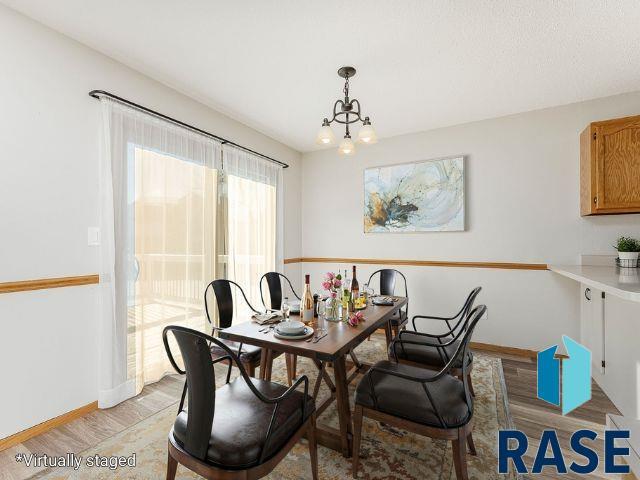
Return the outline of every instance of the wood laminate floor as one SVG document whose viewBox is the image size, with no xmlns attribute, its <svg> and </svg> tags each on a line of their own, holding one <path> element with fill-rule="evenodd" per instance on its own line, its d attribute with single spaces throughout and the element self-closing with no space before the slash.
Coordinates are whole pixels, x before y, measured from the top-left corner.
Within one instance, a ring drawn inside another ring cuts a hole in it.
<svg viewBox="0 0 640 480">
<path fill-rule="evenodd" d="M 545 430 L 556 429 L 567 465 L 574 459 L 584 465 L 585 458 L 570 455 L 570 437 L 573 432 L 580 429 L 588 429 L 598 432 L 598 439 L 594 443 L 599 456 L 603 459 L 603 435 L 607 413 L 619 414 L 618 410 L 596 383 L 592 381 L 592 400 L 563 417 L 560 409 L 537 398 L 537 368 L 535 359 L 501 356 L 511 415 L 516 428 L 524 432 L 530 438 L 525 464 L 531 466 L 538 447 L 541 434 Z M 592 475 L 579 475 L 571 473 L 560 475 L 553 473 L 531 476 L 532 479 L 598 479 L 602 478 L 613 479 L 623 477 L 606 475 L 602 471 Z"/>
<path fill-rule="evenodd" d="M 0 452 L 0 480 L 24 480 L 40 472 L 15 462 L 15 456 L 18 452 L 45 453 L 52 455 L 60 455 L 71 452 L 78 453 L 110 437 L 172 404 L 179 399 L 182 388 L 182 380 L 175 376 L 167 376 L 159 382 L 146 387 L 141 394 L 111 409 L 96 411 L 4 451 Z M 497 355 L 502 359 L 511 413 L 516 428 L 525 432 L 530 437 L 530 448 L 526 464 L 531 465 L 542 431 L 546 429 L 557 429 L 564 453 L 568 452 L 569 439 L 572 432 L 582 428 L 589 428 L 602 434 L 605 424 L 605 413 L 618 413 L 616 408 L 598 386 L 594 383 L 592 400 L 566 416 L 561 416 L 560 409 L 536 399 L 536 362 L 530 359 L 504 355 Z M 614 478 L 603 474 L 586 476 L 568 474 L 561 477 L 568 479 L 583 479 Z M 531 477 L 537 479 L 557 479 L 558 475 L 548 474 Z M 597 445 L 598 453 L 602 456 L 602 441 L 600 437 Z M 573 460 L 567 456 L 566 461 Z"/>
</svg>

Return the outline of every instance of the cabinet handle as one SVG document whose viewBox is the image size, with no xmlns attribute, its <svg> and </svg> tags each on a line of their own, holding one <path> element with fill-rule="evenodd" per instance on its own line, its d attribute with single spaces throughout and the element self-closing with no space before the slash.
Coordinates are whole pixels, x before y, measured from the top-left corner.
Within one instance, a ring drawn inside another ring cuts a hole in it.
<svg viewBox="0 0 640 480">
<path fill-rule="evenodd" d="M 589 301 L 591 300 L 591 296 L 590 295 L 591 291 L 590 288 L 586 288 L 584 292 L 584 294 L 585 298 Z"/>
</svg>

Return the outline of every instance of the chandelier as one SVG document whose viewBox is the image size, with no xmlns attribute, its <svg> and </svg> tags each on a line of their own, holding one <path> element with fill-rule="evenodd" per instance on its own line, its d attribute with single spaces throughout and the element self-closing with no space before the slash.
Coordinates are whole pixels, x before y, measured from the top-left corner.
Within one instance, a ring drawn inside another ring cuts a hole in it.
<svg viewBox="0 0 640 480">
<path fill-rule="evenodd" d="M 338 100 L 334 103 L 332 119 L 324 118 L 316 139 L 317 144 L 327 146 L 333 144 L 335 137 L 330 125 L 334 122 L 345 125 L 345 135 L 338 148 L 339 154 L 349 156 L 355 154 L 355 145 L 351 138 L 350 129 L 350 125 L 360 121 L 363 124 L 358 133 L 358 142 L 365 144 L 372 144 L 377 142 L 377 137 L 368 116 L 362 118 L 360 102 L 356 99 L 350 99 L 349 94 L 349 79 L 355 75 L 356 69 L 350 66 L 343 66 L 338 71 L 338 75 L 346 80 L 343 88 L 344 98 Z"/>
</svg>

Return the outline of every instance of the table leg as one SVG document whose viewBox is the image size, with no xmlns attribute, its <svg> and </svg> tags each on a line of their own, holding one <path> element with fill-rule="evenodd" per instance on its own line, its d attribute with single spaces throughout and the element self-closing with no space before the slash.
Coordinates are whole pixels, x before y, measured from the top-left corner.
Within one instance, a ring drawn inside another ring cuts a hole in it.
<svg viewBox="0 0 640 480">
<path fill-rule="evenodd" d="M 287 374 L 287 382 L 290 387 L 292 385 L 296 375 L 293 360 L 295 357 L 294 355 L 289 353 L 285 353 L 285 358 Z"/>
<path fill-rule="evenodd" d="M 339 417 L 341 450 L 344 457 L 348 458 L 351 454 L 352 424 L 348 393 L 348 388 L 345 357 L 341 356 L 334 361 L 333 367 L 335 378 L 337 408 Z"/>
<path fill-rule="evenodd" d="M 391 343 L 393 339 L 391 320 L 389 319 L 385 324 L 385 331 L 387 350 L 387 356 L 388 354 L 388 348 Z"/>
<path fill-rule="evenodd" d="M 274 355 L 274 351 L 271 349 L 267 349 L 266 360 L 265 376 L 264 380 L 269 381 L 271 381 L 273 364 Z"/>
<path fill-rule="evenodd" d="M 273 350 L 263 347 L 261 351 L 260 372 L 259 379 L 270 381 L 271 380 L 273 361 Z"/>
</svg>

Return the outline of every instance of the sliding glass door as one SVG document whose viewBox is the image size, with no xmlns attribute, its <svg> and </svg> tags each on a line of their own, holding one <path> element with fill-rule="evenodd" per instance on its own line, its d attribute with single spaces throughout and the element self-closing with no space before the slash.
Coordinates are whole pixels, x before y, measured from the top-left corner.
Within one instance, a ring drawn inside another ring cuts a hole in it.
<svg viewBox="0 0 640 480">
<path fill-rule="evenodd" d="M 135 188 L 133 192 L 134 250 L 135 278 L 131 279 L 134 285 L 134 302 L 128 309 L 128 368 L 130 377 L 135 377 L 138 386 L 158 380 L 168 369 L 162 338 L 162 330 L 167 325 L 181 325 L 201 331 L 207 331 L 207 323 L 202 304 L 202 294 L 208 282 L 216 276 L 216 224 L 218 171 L 177 157 L 136 146 L 133 151 L 133 161 Z"/>
<path fill-rule="evenodd" d="M 258 282 L 263 273 L 276 270 L 276 186 L 236 176 L 230 175 L 227 177 L 228 207 L 228 262 L 227 277 L 243 287 L 250 302 L 257 309 L 263 309 Z M 251 313 L 244 302 L 236 301 L 237 321 L 249 321 Z"/>
<path fill-rule="evenodd" d="M 262 308 L 257 280 L 266 272 L 278 268 L 281 222 L 282 169 L 248 152 L 221 144 L 215 140 L 102 97 L 103 126 L 100 187 L 101 205 L 100 212 L 103 243 L 100 253 L 100 376 L 99 407 L 107 408 L 138 393 L 145 384 L 156 381 L 172 370 L 164 351 L 162 332 L 166 325 L 181 325 L 201 331 L 211 332 L 204 313 L 203 297 L 206 285 L 216 278 L 227 278 L 241 284 L 255 308 Z M 235 307 L 238 321 L 250 319 L 250 311 L 239 301 Z M 216 322 L 214 301 L 210 312 Z"/>
</svg>

